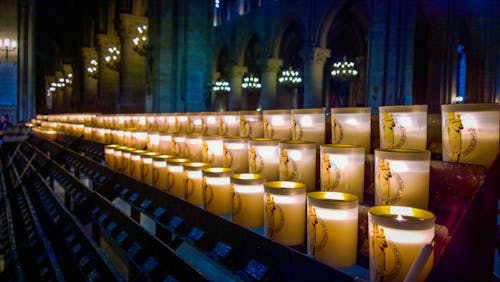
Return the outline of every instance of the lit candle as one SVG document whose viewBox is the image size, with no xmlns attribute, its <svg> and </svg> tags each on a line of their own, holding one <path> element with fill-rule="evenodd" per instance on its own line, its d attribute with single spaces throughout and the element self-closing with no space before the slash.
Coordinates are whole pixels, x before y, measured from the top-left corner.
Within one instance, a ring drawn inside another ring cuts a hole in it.
<svg viewBox="0 0 500 282">
<path fill-rule="evenodd" d="M 500 104 L 456 104 L 454 105 L 442 105 L 442 155 L 444 161 L 479 164 L 489 168 L 497 155 L 499 150 L 499 134 Z"/>
<path fill-rule="evenodd" d="M 191 112 L 193 113 L 188 113 L 188 129 L 186 133 L 188 134 L 199 133 L 201 134 L 202 132 L 202 117 L 201 113 Z"/>
<path fill-rule="evenodd" d="M 102 143 L 106 144 L 106 129 L 102 128 L 96 128 L 96 142 Z"/>
<path fill-rule="evenodd" d="M 435 233 L 435 216 L 430 212 L 425 210 L 407 207 L 397 206 L 376 206 L 369 209 L 368 217 L 369 219 L 369 243 L 370 281 L 403 281 L 410 268 L 417 257 L 425 246 L 432 243 Z M 417 280 L 424 282 L 433 265 L 433 256 L 431 255 L 426 263 L 424 268 Z"/>
<path fill-rule="evenodd" d="M 180 126 L 178 118 L 174 115 L 176 114 L 171 114 L 166 117 L 166 119 L 168 127 L 168 133 L 175 134 L 180 133 Z"/>
<path fill-rule="evenodd" d="M 122 153 L 124 149 L 128 149 L 129 148 L 125 146 L 121 146 L 114 149 L 114 160 L 113 162 L 114 168 L 116 171 L 122 171 Z"/>
<path fill-rule="evenodd" d="M 179 125 L 179 133 L 186 134 L 189 130 L 189 119 L 187 114 L 181 113 L 176 113 L 175 118 L 176 116 L 178 127 Z"/>
<path fill-rule="evenodd" d="M 233 173 L 230 168 L 213 167 L 211 168 L 206 168 L 202 170 L 203 174 L 203 181 L 202 185 L 203 189 L 203 208 L 214 214 L 222 216 L 228 215 L 230 214 L 230 210 L 232 198 L 232 194 L 230 182 L 230 177 Z"/>
<path fill-rule="evenodd" d="M 127 148 L 122 149 L 122 154 L 121 161 L 122 159 L 121 166 L 121 172 L 126 175 L 130 175 L 130 166 L 131 156 L 131 152 L 135 150 L 136 149 L 132 148 L 127 147 Z"/>
<path fill-rule="evenodd" d="M 239 131 L 240 137 L 259 138 L 263 138 L 264 136 L 263 119 L 261 111 L 239 111 L 240 118 L 240 122 Z"/>
<path fill-rule="evenodd" d="M 105 130 L 105 139 L 104 143 L 107 144 L 113 143 L 112 140 L 112 138 L 111 129 L 107 128 Z"/>
<path fill-rule="evenodd" d="M 183 164 L 184 170 L 183 174 L 184 192 L 184 200 L 192 204 L 196 205 L 201 207 L 203 203 L 202 178 L 202 170 L 209 167 L 210 165 L 209 163 L 197 162 L 188 162 Z"/>
<path fill-rule="evenodd" d="M 209 136 L 203 136 L 202 145 L 202 161 L 209 163 L 213 166 L 222 166 L 223 158 L 223 137 L 216 135 Z"/>
<path fill-rule="evenodd" d="M 218 115 L 219 131 L 219 135 L 224 136 L 239 136 L 239 123 L 240 121 L 238 112 L 220 112 Z"/>
<path fill-rule="evenodd" d="M 141 158 L 141 154 L 148 152 L 144 150 L 133 150 L 135 151 L 131 151 L 129 169 L 129 176 L 136 179 L 140 181 L 142 177 L 141 176 L 142 165 Z"/>
<path fill-rule="evenodd" d="M 350 144 L 364 147 L 366 154 L 370 152 L 371 117 L 371 111 L 369 107 L 349 107 L 347 108 L 331 108 L 331 137 L 332 135 L 331 144 Z"/>
<path fill-rule="evenodd" d="M 425 150 L 397 149 L 375 149 L 375 205 L 401 205 L 414 207 L 424 209 L 428 208 L 429 191 L 430 152 Z"/>
<path fill-rule="evenodd" d="M 206 135 L 211 135 L 218 134 L 219 130 L 218 120 L 218 116 L 216 112 L 205 112 L 200 114 L 202 114 L 201 134 Z"/>
<path fill-rule="evenodd" d="M 160 133 L 159 138 L 159 152 L 162 154 L 171 154 L 172 142 L 172 136 L 173 135 L 169 134 Z"/>
<path fill-rule="evenodd" d="M 158 130 L 157 115 L 153 114 L 151 114 L 147 116 L 147 126 L 146 128 L 152 131 L 156 131 Z"/>
<path fill-rule="evenodd" d="M 114 166 L 114 150 L 120 146 L 116 144 L 111 144 L 113 145 L 106 145 L 105 148 L 104 153 L 105 151 L 105 163 L 107 167 L 113 170 L 115 169 Z"/>
<path fill-rule="evenodd" d="M 329 144 L 320 146 L 320 169 L 321 191 L 331 191 L 347 193 L 357 196 L 360 201 L 363 201 L 364 195 L 364 179 L 365 157 L 365 148 L 360 146 L 352 145 L 342 145 L 338 144 L 334 145 Z"/>
<path fill-rule="evenodd" d="M 263 174 L 268 181 L 272 181 L 279 180 L 279 140 L 276 140 L 264 138 L 258 138 L 249 140 L 248 158 L 249 160 L 249 172 L 252 173 Z"/>
<path fill-rule="evenodd" d="M 172 155 L 157 155 L 153 157 L 153 163 L 152 178 L 153 186 L 163 191 L 167 191 L 168 186 L 167 185 L 168 175 L 167 164 L 167 160 L 175 157 Z"/>
<path fill-rule="evenodd" d="M 263 110 L 263 118 L 264 134 L 265 138 L 278 139 L 284 141 L 291 140 L 292 127 L 291 122 L 291 116 L 289 110 Z"/>
<path fill-rule="evenodd" d="M 356 264 L 357 254 L 358 208 L 358 199 L 355 195 L 335 192 L 313 192 L 308 194 L 307 229 L 307 246 L 308 254 L 320 261 L 334 267 L 349 267 Z"/>
<path fill-rule="evenodd" d="M 233 222 L 248 228 L 255 228 L 263 226 L 264 220 L 264 203 L 263 201 L 265 177 L 260 174 L 242 173 L 244 174 L 234 174 L 231 176 L 232 194 L 231 219 Z"/>
<path fill-rule="evenodd" d="M 180 135 L 176 134 L 172 136 L 171 150 L 171 154 L 174 155 L 181 157 L 185 157 L 186 153 L 185 135 Z"/>
<path fill-rule="evenodd" d="M 157 123 L 158 131 L 161 132 L 168 132 L 168 128 L 167 115 L 163 114 L 159 114 L 156 119 L 157 119 Z"/>
<path fill-rule="evenodd" d="M 135 147 L 132 141 L 132 131 L 130 130 L 124 130 L 122 135 L 123 141 L 124 146 L 132 147 L 133 148 L 140 149 L 142 148 Z"/>
<path fill-rule="evenodd" d="M 185 157 L 190 159 L 191 161 L 196 162 L 201 162 L 203 159 L 202 154 L 203 148 L 202 143 L 203 145 L 203 139 L 202 135 L 198 133 L 194 133 L 186 136 L 185 143 L 186 153 Z"/>
<path fill-rule="evenodd" d="M 306 223 L 306 189 L 304 184 L 296 182 L 279 181 L 269 182 L 264 184 L 264 228 L 267 237 L 277 242 L 287 246 L 298 245 L 304 243 L 304 238 Z"/>
<path fill-rule="evenodd" d="M 183 180 L 184 182 L 183 169 L 183 164 L 189 162 L 189 159 L 181 158 L 173 158 L 171 159 L 167 159 L 167 167 L 168 171 L 167 182 L 167 192 L 179 198 L 184 199 L 184 185 Z"/>
<path fill-rule="evenodd" d="M 223 167 L 227 167 L 232 169 L 236 173 L 243 173 L 248 172 L 248 139 L 241 137 L 225 137 L 223 140 Z"/>
<path fill-rule="evenodd" d="M 154 157 L 160 154 L 153 152 L 146 152 L 142 154 L 141 155 L 141 180 L 145 183 L 149 185 L 153 185 L 153 157 Z"/>
<path fill-rule="evenodd" d="M 145 149 L 147 145 L 148 140 L 148 136 L 147 132 L 141 131 L 134 131 L 136 132 L 132 132 L 132 138 L 131 145 L 128 145 L 138 149 Z"/>
<path fill-rule="evenodd" d="M 316 145 L 314 142 L 302 141 L 286 141 L 284 142 L 280 142 L 279 146 L 280 150 L 280 157 L 279 174 L 280 180 L 293 181 L 304 183 L 308 192 L 315 191 L 316 189 Z"/>
<path fill-rule="evenodd" d="M 425 150 L 427 145 L 427 105 L 404 105 L 400 106 L 379 106 L 379 122 L 380 144 L 380 148 L 399 148 L 418 149 Z"/>
<path fill-rule="evenodd" d="M 159 132 L 150 132 L 148 133 L 148 137 L 147 150 L 149 151 L 158 152 L 159 150 L 160 140 L 160 136 Z"/>
<path fill-rule="evenodd" d="M 292 140 L 310 141 L 315 142 L 318 146 L 324 144 L 325 144 L 325 116 L 324 109 L 320 108 L 315 108 L 311 109 L 291 109 Z"/>
</svg>

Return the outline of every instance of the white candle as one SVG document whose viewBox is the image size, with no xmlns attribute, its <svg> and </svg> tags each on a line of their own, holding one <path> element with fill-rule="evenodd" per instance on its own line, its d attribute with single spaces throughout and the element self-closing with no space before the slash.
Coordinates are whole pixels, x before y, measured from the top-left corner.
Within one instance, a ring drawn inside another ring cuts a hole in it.
<svg viewBox="0 0 500 282">
<path fill-rule="evenodd" d="M 233 186 L 231 213 L 231 221 L 248 228 L 255 228 L 263 226 L 264 221 L 264 205 L 263 201 L 264 187 L 263 185 L 266 181 L 263 175 L 257 174 L 246 173 L 242 174 L 235 174 L 231 176 L 231 183 Z"/>
<path fill-rule="evenodd" d="M 442 153 L 444 161 L 479 164 L 489 168 L 497 155 L 499 150 L 500 104 L 456 104 L 454 105 L 442 105 Z"/>
<path fill-rule="evenodd" d="M 132 132 L 132 140 L 131 142 L 133 147 L 139 149 L 145 149 L 147 145 L 148 137 L 148 136 L 147 132 L 139 131 L 135 131 L 137 132 Z"/>
<path fill-rule="evenodd" d="M 427 146 L 427 105 L 406 105 L 402 106 L 379 106 L 379 116 L 380 148 L 399 148 L 418 149 L 425 150 Z"/>
<path fill-rule="evenodd" d="M 403 281 L 410 268 L 417 257 L 425 246 L 431 243 L 435 235 L 435 218 L 432 213 L 424 210 L 414 208 L 397 206 L 376 206 L 369 209 L 369 229 L 370 281 Z M 424 281 L 432 267 L 433 259 L 431 255 L 424 268 L 417 280 Z"/>
<path fill-rule="evenodd" d="M 106 145 L 105 148 L 105 160 L 106 166 L 113 170 L 115 169 L 114 166 L 114 151 L 120 146 L 116 144 L 111 144 L 113 145 Z"/>
<path fill-rule="evenodd" d="M 183 164 L 184 170 L 184 200 L 194 205 L 201 206 L 203 202 L 202 179 L 202 170 L 209 167 L 210 165 L 209 163 L 197 162 L 188 162 Z"/>
<path fill-rule="evenodd" d="M 175 157 L 172 155 L 157 155 L 153 157 L 153 165 L 152 176 L 153 186 L 161 190 L 166 191 L 168 187 L 167 183 L 168 177 L 167 160 Z"/>
<path fill-rule="evenodd" d="M 185 144 L 186 148 L 186 156 L 184 157 L 188 158 L 192 161 L 196 162 L 200 162 L 203 160 L 202 153 L 203 148 L 202 144 L 203 142 L 203 138 L 201 134 L 198 133 L 196 134 L 187 135 L 186 138 Z"/>
<path fill-rule="evenodd" d="M 303 243 L 304 239 L 306 220 L 306 192 L 305 185 L 297 182 L 277 181 L 264 183 L 264 228 L 267 237 L 277 242 L 287 246 L 299 245 Z"/>
<path fill-rule="evenodd" d="M 292 127 L 291 122 L 291 116 L 289 110 L 263 110 L 263 118 L 264 134 L 265 138 L 278 139 L 284 141 L 291 140 Z"/>
<path fill-rule="evenodd" d="M 189 159 L 181 158 L 173 158 L 167 160 L 167 167 L 168 171 L 167 182 L 167 192 L 179 198 L 184 199 L 184 185 L 183 164 L 189 162 Z"/>
<path fill-rule="evenodd" d="M 355 195 L 333 192 L 313 192 L 308 194 L 307 236 L 308 240 L 307 248 L 308 254 L 320 261 L 334 267 L 349 267 L 356 264 L 357 254 L 358 208 L 358 199 Z"/>
<path fill-rule="evenodd" d="M 129 170 L 129 176 L 130 176 L 140 181 L 141 179 L 142 164 L 141 159 L 141 154 L 146 153 L 146 151 L 144 150 L 135 150 L 131 152 Z"/>
<path fill-rule="evenodd" d="M 264 136 L 263 119 L 261 111 L 240 111 L 240 126 L 239 131 L 240 137 L 259 138 L 263 138 Z"/>
<path fill-rule="evenodd" d="M 203 169 L 203 207 L 208 211 L 214 214 L 222 216 L 230 214 L 230 210 L 232 198 L 232 194 L 230 182 L 230 177 L 232 173 L 232 169 L 227 168 L 214 167 Z"/>
<path fill-rule="evenodd" d="M 153 185 L 153 157 L 157 156 L 158 154 L 159 153 L 151 152 L 146 152 L 142 154 L 141 155 L 141 180 L 145 183 L 149 185 Z"/>
<path fill-rule="evenodd" d="M 168 133 L 172 134 L 176 134 L 180 133 L 180 126 L 178 118 L 174 115 L 176 114 L 171 114 L 166 117 L 166 122 L 168 126 Z"/>
<path fill-rule="evenodd" d="M 280 180 L 301 182 L 305 184 L 308 192 L 315 191 L 316 189 L 316 145 L 314 142 L 300 141 L 286 141 L 284 142 L 280 142 L 279 146 L 280 150 L 280 157 L 279 174 Z"/>
<path fill-rule="evenodd" d="M 322 145 L 320 148 L 320 169 L 321 191 L 331 191 L 347 193 L 357 196 L 360 201 L 363 201 L 364 195 L 364 179 L 365 157 L 365 148 L 360 146 L 350 145 Z"/>
<path fill-rule="evenodd" d="M 172 135 L 170 134 L 160 134 L 159 139 L 159 152 L 162 154 L 171 154 L 172 142 Z"/>
<path fill-rule="evenodd" d="M 375 149 L 375 205 L 404 205 L 424 209 L 428 208 L 429 190 L 430 152 L 422 150 L 398 149 L 388 150 L 390 149 Z"/>
<path fill-rule="evenodd" d="M 157 121 L 158 131 L 163 132 L 168 132 L 168 128 L 167 115 L 161 114 L 157 116 Z"/>
<path fill-rule="evenodd" d="M 147 126 L 146 128 L 153 131 L 157 131 L 158 129 L 157 116 L 153 114 L 147 116 Z"/>
<path fill-rule="evenodd" d="M 239 123 L 240 121 L 238 112 L 222 112 L 218 114 L 219 131 L 219 135 L 224 136 L 239 136 Z"/>
<path fill-rule="evenodd" d="M 319 145 L 325 144 L 325 116 L 324 109 L 320 108 L 316 108 L 312 109 L 295 109 L 291 110 L 292 140 L 312 141 Z"/>
<path fill-rule="evenodd" d="M 201 134 L 202 132 L 202 117 L 201 113 L 188 113 L 188 129 L 186 133 L 188 134 L 199 133 Z"/>
<path fill-rule="evenodd" d="M 249 153 L 248 157 L 249 161 L 249 172 L 252 173 L 263 174 L 268 181 L 272 181 L 279 180 L 279 141 L 277 140 L 262 138 L 257 138 L 249 140 Z"/>
<path fill-rule="evenodd" d="M 147 150 L 150 151 L 155 152 L 159 152 L 160 139 L 160 135 L 159 132 L 150 132 L 149 134 L 148 132 L 148 137 Z"/>
<path fill-rule="evenodd" d="M 171 150 L 171 154 L 180 157 L 185 157 L 186 155 L 185 136 L 183 135 L 177 135 L 177 134 L 172 136 Z"/>
<path fill-rule="evenodd" d="M 225 137 L 223 140 L 223 167 L 227 167 L 232 169 L 236 173 L 243 173 L 248 172 L 248 138 L 232 137 Z"/>
<path fill-rule="evenodd" d="M 102 128 L 97 128 L 96 131 L 96 142 L 102 143 L 106 144 L 106 129 Z"/>
<path fill-rule="evenodd" d="M 176 113 L 175 118 L 177 119 L 177 123 L 179 127 L 179 132 L 183 134 L 184 134 L 188 133 L 189 129 L 189 119 L 187 114 Z"/>
<path fill-rule="evenodd" d="M 369 107 L 354 107 L 350 108 L 331 108 L 331 137 L 332 135 L 331 144 L 350 144 L 364 147 L 366 154 L 370 152 L 371 117 L 371 112 Z"/>
<path fill-rule="evenodd" d="M 202 145 L 202 161 L 209 163 L 213 166 L 222 166 L 223 158 L 223 137 L 216 135 L 209 136 L 203 136 Z"/>
<path fill-rule="evenodd" d="M 202 121 L 201 128 L 202 132 L 200 132 L 204 135 L 211 135 L 218 134 L 219 130 L 218 120 L 218 116 L 216 112 L 205 112 L 203 113 L 202 114 Z"/>
</svg>

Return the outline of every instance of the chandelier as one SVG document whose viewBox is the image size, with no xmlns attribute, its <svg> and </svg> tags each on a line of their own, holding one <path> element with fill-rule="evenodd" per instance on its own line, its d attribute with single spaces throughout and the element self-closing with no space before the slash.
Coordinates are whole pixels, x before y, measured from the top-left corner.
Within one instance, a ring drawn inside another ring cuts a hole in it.
<svg viewBox="0 0 500 282">
<path fill-rule="evenodd" d="M 289 68 L 282 71 L 280 76 L 278 80 L 279 83 L 287 87 L 293 88 L 298 86 L 302 81 L 302 79 L 300 76 L 299 71 L 294 71 L 292 67 L 290 66 Z"/>
<path fill-rule="evenodd" d="M 332 77 L 336 78 L 340 80 L 349 80 L 354 78 L 357 76 L 358 72 L 355 67 L 355 66 L 354 62 L 348 62 L 346 58 L 346 56 L 344 56 L 342 62 L 337 62 L 333 64 L 333 68 L 331 72 Z"/>
<path fill-rule="evenodd" d="M 251 74 L 248 76 L 243 77 L 242 88 L 251 90 L 254 89 L 259 89 L 261 88 L 261 84 L 259 78 L 254 76 L 255 75 Z"/>
<path fill-rule="evenodd" d="M 113 70 L 117 70 L 119 69 L 120 59 L 120 50 L 115 46 L 113 46 L 108 48 L 108 55 L 107 55 L 104 57 L 106 65 L 111 69 Z"/>
<path fill-rule="evenodd" d="M 17 46 L 17 42 L 8 38 L 3 38 L 5 39 L 0 39 L 0 50 L 5 51 L 6 55 L 5 56 L 6 63 L 8 60 L 8 55 L 9 51 L 13 51 L 16 50 Z"/>
<path fill-rule="evenodd" d="M 148 38 L 146 34 L 144 33 L 147 31 L 147 27 L 148 26 L 145 25 L 137 27 L 137 32 L 138 32 L 137 36 L 132 39 L 132 40 L 134 44 L 134 51 L 135 51 L 142 56 L 145 56 L 147 51 L 148 43 Z"/>
<path fill-rule="evenodd" d="M 231 88 L 229 85 L 229 82 L 221 79 L 221 80 L 216 81 L 215 84 L 212 89 L 216 93 L 226 93 L 230 92 Z"/>
<path fill-rule="evenodd" d="M 97 60 L 93 59 L 91 59 L 89 63 L 89 67 L 87 67 L 87 72 L 89 76 L 93 78 L 97 78 L 97 69 L 98 65 Z"/>
</svg>

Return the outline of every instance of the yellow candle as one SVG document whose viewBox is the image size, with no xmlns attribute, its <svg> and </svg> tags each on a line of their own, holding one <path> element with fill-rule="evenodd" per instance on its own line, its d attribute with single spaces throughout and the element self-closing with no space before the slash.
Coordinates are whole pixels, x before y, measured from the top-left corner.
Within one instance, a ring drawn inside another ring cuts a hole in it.
<svg viewBox="0 0 500 282">
<path fill-rule="evenodd" d="M 158 129 L 157 116 L 155 114 L 151 114 L 147 116 L 147 126 L 146 128 L 153 131 L 157 131 Z"/>
<path fill-rule="evenodd" d="M 131 152 L 135 150 L 135 149 L 132 148 L 122 149 L 122 159 L 121 168 L 122 173 L 126 175 L 130 175 L 130 168 Z"/>
<path fill-rule="evenodd" d="M 202 179 L 202 170 L 209 167 L 210 165 L 209 163 L 197 162 L 188 162 L 183 164 L 184 170 L 184 199 L 188 202 L 194 205 L 201 206 L 203 202 Z"/>
<path fill-rule="evenodd" d="M 113 160 L 114 167 L 116 171 L 122 171 L 122 150 L 124 149 L 128 149 L 128 147 L 124 146 L 119 146 L 121 147 L 117 147 L 114 151 L 114 162 Z"/>
<path fill-rule="evenodd" d="M 306 188 L 304 184 L 296 182 L 279 181 L 269 182 L 264 184 L 264 228 L 267 237 L 277 242 L 287 246 L 298 245 L 304 243 L 304 238 L 306 223 Z"/>
<path fill-rule="evenodd" d="M 240 120 L 239 131 L 240 137 L 259 138 L 263 138 L 264 136 L 263 119 L 261 111 L 240 111 Z"/>
<path fill-rule="evenodd" d="M 161 114 L 156 117 L 157 121 L 158 131 L 163 132 L 168 132 L 168 128 L 167 115 L 163 114 Z"/>
<path fill-rule="evenodd" d="M 105 131 L 105 139 L 104 143 L 107 144 L 113 143 L 112 140 L 112 133 L 111 135 L 112 130 L 108 128 L 106 128 Z"/>
<path fill-rule="evenodd" d="M 240 137 L 225 137 L 223 140 L 223 167 L 227 167 L 232 169 L 236 173 L 244 173 L 248 172 L 248 139 Z"/>
<path fill-rule="evenodd" d="M 331 108 L 331 137 L 332 135 L 331 144 L 345 144 L 358 145 L 364 147 L 366 154 L 370 152 L 371 117 L 371 111 L 369 107 L 350 107 L 346 108 Z"/>
<path fill-rule="evenodd" d="M 172 142 L 172 136 L 173 135 L 169 134 L 160 133 L 159 140 L 159 152 L 162 154 L 171 154 Z"/>
<path fill-rule="evenodd" d="M 202 117 L 201 113 L 188 113 L 188 129 L 186 133 L 189 134 L 197 133 L 200 134 L 202 133 Z"/>
<path fill-rule="evenodd" d="M 155 152 L 159 152 L 160 136 L 159 132 L 149 132 L 148 135 L 147 150 L 150 151 Z"/>
<path fill-rule="evenodd" d="M 280 157 L 279 174 L 280 180 L 300 182 L 305 184 L 308 192 L 315 191 L 316 189 L 316 145 L 314 142 L 302 141 L 286 141 L 279 144 L 280 152 Z"/>
<path fill-rule="evenodd" d="M 214 214 L 222 216 L 228 215 L 230 214 L 230 210 L 232 198 L 232 193 L 230 183 L 230 177 L 233 173 L 231 169 L 218 167 L 209 168 L 203 169 L 203 208 Z"/>
<path fill-rule="evenodd" d="M 364 179 L 365 157 L 365 148 L 360 146 L 352 145 L 343 145 L 337 144 L 333 145 L 329 144 L 320 146 L 320 169 L 321 191 L 331 191 L 347 193 L 357 196 L 360 201 L 363 201 L 364 193 Z"/>
<path fill-rule="evenodd" d="M 222 136 L 239 136 L 239 123 L 240 121 L 238 112 L 222 112 L 218 114 L 219 131 L 218 134 Z"/>
<path fill-rule="evenodd" d="M 141 155 L 141 180 L 145 183 L 149 185 L 153 185 L 153 157 L 154 157 L 160 154 L 153 152 L 146 152 L 142 154 Z"/>
<path fill-rule="evenodd" d="M 96 142 L 107 144 L 106 137 L 106 129 L 102 128 L 97 128 L 96 131 Z"/>
<path fill-rule="evenodd" d="M 161 190 L 166 191 L 168 187 L 167 184 L 168 177 L 167 162 L 168 159 L 174 158 L 174 156 L 172 155 L 157 155 L 153 157 L 153 165 L 152 176 L 153 186 Z"/>
<path fill-rule="evenodd" d="M 171 150 L 171 154 L 180 157 L 185 157 L 186 155 L 185 140 L 186 140 L 184 135 L 178 135 L 176 134 L 172 136 Z"/>
<path fill-rule="evenodd" d="M 430 151 L 421 150 L 399 149 L 375 149 L 375 205 L 404 205 L 423 209 L 427 209 L 429 196 Z"/>
<path fill-rule="evenodd" d="M 308 194 L 307 227 L 307 236 L 308 240 L 307 244 L 308 254 L 320 261 L 333 267 L 349 267 L 356 264 L 357 252 L 358 210 L 358 199 L 355 195 L 335 192 L 313 192 Z"/>
<path fill-rule="evenodd" d="M 318 146 L 324 144 L 325 144 L 325 116 L 324 109 L 320 108 L 315 108 L 313 109 L 295 109 L 291 110 L 291 118 L 292 134 L 291 139 L 293 140 L 310 141 L 315 142 Z"/>
<path fill-rule="evenodd" d="M 216 112 L 205 112 L 200 114 L 202 114 L 202 121 L 201 128 L 202 132 L 200 132 L 204 135 L 211 135 L 218 134 L 219 130 L 218 120 L 218 116 Z"/>
<path fill-rule="evenodd" d="M 167 182 L 167 192 L 179 198 L 184 199 L 184 185 L 183 180 L 184 182 L 183 169 L 183 164 L 189 162 L 189 159 L 181 158 L 173 158 L 167 160 L 167 167 L 168 171 Z"/>
<path fill-rule="evenodd" d="M 187 114 L 184 114 L 178 113 L 174 116 L 176 117 L 179 128 L 179 132 L 183 134 L 189 133 L 188 132 L 189 128 L 189 122 L 188 124 L 189 119 Z"/>
<path fill-rule="evenodd" d="M 410 268 L 417 257 L 427 244 L 431 244 L 435 234 L 435 218 L 433 214 L 425 210 L 407 207 L 397 206 L 376 206 L 369 209 L 369 241 L 370 281 L 403 281 Z M 416 281 L 424 281 L 432 267 L 433 259 L 431 254 L 423 269 Z"/>
<path fill-rule="evenodd" d="M 129 170 L 129 176 L 136 179 L 140 181 L 141 179 L 142 162 L 141 161 L 141 154 L 146 153 L 146 151 L 144 150 L 135 150 L 131 152 Z"/>
<path fill-rule="evenodd" d="M 172 115 L 168 115 L 166 119 L 167 120 L 168 128 L 168 133 L 175 134 L 181 133 L 180 132 L 180 126 L 178 118 L 174 115 L 176 114 L 170 114 Z"/>
<path fill-rule="evenodd" d="M 202 161 L 209 163 L 213 166 L 222 166 L 223 156 L 223 140 L 222 136 L 214 135 L 209 136 L 203 136 L 202 147 Z"/>
<path fill-rule="evenodd" d="M 427 145 L 427 105 L 405 105 L 401 106 L 379 106 L 379 121 L 380 143 L 380 148 L 404 148 L 425 150 Z"/>
<path fill-rule="evenodd" d="M 249 140 L 249 172 L 252 173 L 263 174 L 268 181 L 274 181 L 279 179 L 279 140 L 276 140 L 264 138 L 258 138 Z"/>
<path fill-rule="evenodd" d="M 197 133 L 195 134 L 187 135 L 186 138 L 185 142 L 186 154 L 186 158 L 188 158 L 192 161 L 196 162 L 200 162 L 203 160 L 202 153 L 203 148 L 202 144 L 203 142 L 203 138 L 201 134 Z"/>
<path fill-rule="evenodd" d="M 264 110 L 263 113 L 264 138 L 278 139 L 284 141 L 291 140 L 292 127 L 291 122 L 291 116 L 289 110 Z"/>
<path fill-rule="evenodd" d="M 231 219 L 234 222 L 248 228 L 256 228 L 264 225 L 264 205 L 263 201 L 264 187 L 263 185 L 266 181 L 263 175 L 257 174 L 245 173 L 243 174 L 235 174 L 231 176 L 232 194 Z"/>
<path fill-rule="evenodd" d="M 136 132 L 132 132 L 132 137 L 131 146 L 138 149 L 145 149 L 147 145 L 148 137 L 148 136 L 147 132 L 141 131 L 134 131 Z"/>
<path fill-rule="evenodd" d="M 113 170 L 115 169 L 114 164 L 114 150 L 120 146 L 116 144 L 111 144 L 113 145 L 106 145 L 105 148 L 105 160 L 106 166 Z"/>
</svg>

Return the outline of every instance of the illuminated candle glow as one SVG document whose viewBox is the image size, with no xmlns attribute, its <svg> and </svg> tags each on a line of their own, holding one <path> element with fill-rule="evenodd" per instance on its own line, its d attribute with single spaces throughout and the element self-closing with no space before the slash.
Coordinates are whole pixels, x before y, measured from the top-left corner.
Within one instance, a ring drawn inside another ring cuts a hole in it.
<svg viewBox="0 0 500 282">
<path fill-rule="evenodd" d="M 263 175 L 257 174 L 245 173 L 243 174 L 235 174 L 231 176 L 232 194 L 231 219 L 234 222 L 248 228 L 256 228 L 264 225 L 264 205 L 263 201 L 264 189 L 263 185 L 266 181 Z"/>
<path fill-rule="evenodd" d="M 222 166 L 231 168 L 236 173 L 243 173 L 248 172 L 249 168 L 248 167 L 248 139 L 241 137 L 225 137 L 223 140 L 223 162 Z"/>
<path fill-rule="evenodd" d="M 223 137 L 216 135 L 211 135 L 209 136 L 203 136 L 202 145 L 202 161 L 209 163 L 214 167 L 218 166 L 222 166 L 223 158 Z"/>
<path fill-rule="evenodd" d="M 203 138 L 201 134 L 197 133 L 195 134 L 188 135 L 186 136 L 185 145 L 186 151 L 185 157 L 190 159 L 191 161 L 196 162 L 201 162 L 203 159 L 202 153 L 203 149 Z"/>
<path fill-rule="evenodd" d="M 356 145 L 364 147 L 366 154 L 370 152 L 371 117 L 371 111 L 369 107 L 351 107 L 347 108 L 331 108 L 331 137 L 332 135 L 331 144 L 343 144 Z"/>
<path fill-rule="evenodd" d="M 167 192 L 179 198 L 184 199 L 184 185 L 183 164 L 189 162 L 189 159 L 181 158 L 173 158 L 171 159 L 167 159 L 167 168 L 168 172 L 167 179 Z"/>
<path fill-rule="evenodd" d="M 264 138 L 256 138 L 248 141 L 249 147 L 248 149 L 249 171 L 251 173 L 263 174 L 268 181 L 272 181 L 279 180 L 279 166 L 280 162 L 279 157 L 279 140 L 276 140 Z"/>
<path fill-rule="evenodd" d="M 104 153 L 105 151 L 105 162 L 107 167 L 113 170 L 115 169 L 114 164 L 114 150 L 120 146 L 116 144 L 111 144 L 113 145 L 106 145 L 105 148 Z"/>
<path fill-rule="evenodd" d="M 401 106 L 379 106 L 379 122 L 380 144 L 380 148 L 399 148 L 418 149 L 425 150 L 427 145 L 427 105 L 405 105 Z"/>
<path fill-rule="evenodd" d="M 264 138 L 278 139 L 282 141 L 286 141 L 291 140 L 292 134 L 291 114 L 289 110 L 264 110 L 263 114 Z"/>
<path fill-rule="evenodd" d="M 208 211 L 214 214 L 221 216 L 229 215 L 231 206 L 232 196 L 230 181 L 230 177 L 233 173 L 230 168 L 213 167 L 209 168 L 203 169 L 203 207 Z"/>
<path fill-rule="evenodd" d="M 197 162 L 188 162 L 183 164 L 184 170 L 184 199 L 191 204 L 196 205 L 201 207 L 203 203 L 202 170 L 209 167 L 210 165 L 209 163 Z"/>
<path fill-rule="evenodd" d="M 264 136 L 263 122 L 262 111 L 239 111 L 240 118 L 239 133 L 240 137 L 259 138 L 263 138 Z"/>
<path fill-rule="evenodd" d="M 153 157 L 153 165 L 152 176 L 153 186 L 161 190 L 166 191 L 167 191 L 168 185 L 167 179 L 168 180 L 167 160 L 175 157 L 172 155 L 157 155 Z"/>
<path fill-rule="evenodd" d="M 308 192 L 315 191 L 316 189 L 316 145 L 314 142 L 302 141 L 286 141 L 284 142 L 280 142 L 279 146 L 280 152 L 279 176 L 280 180 L 289 181 L 294 181 L 304 183 Z"/>
<path fill-rule="evenodd" d="M 153 152 L 146 152 L 142 154 L 141 155 L 141 180 L 145 183 L 149 185 L 153 185 L 153 158 L 160 154 Z"/>
<path fill-rule="evenodd" d="M 291 139 L 293 140 L 310 141 L 315 142 L 318 146 L 325 143 L 325 116 L 324 109 L 320 108 L 315 108 L 311 109 L 291 109 L 291 118 L 292 134 Z"/>
<path fill-rule="evenodd" d="M 218 121 L 219 129 L 218 134 L 222 136 L 239 136 L 239 125 L 240 127 L 239 113 L 237 112 L 232 112 L 228 111 L 230 112 L 220 112 L 218 115 Z"/>
<path fill-rule="evenodd" d="M 201 133 L 204 135 L 214 135 L 218 134 L 219 130 L 218 118 L 218 114 L 215 112 L 203 112 L 202 115 Z"/>
</svg>

